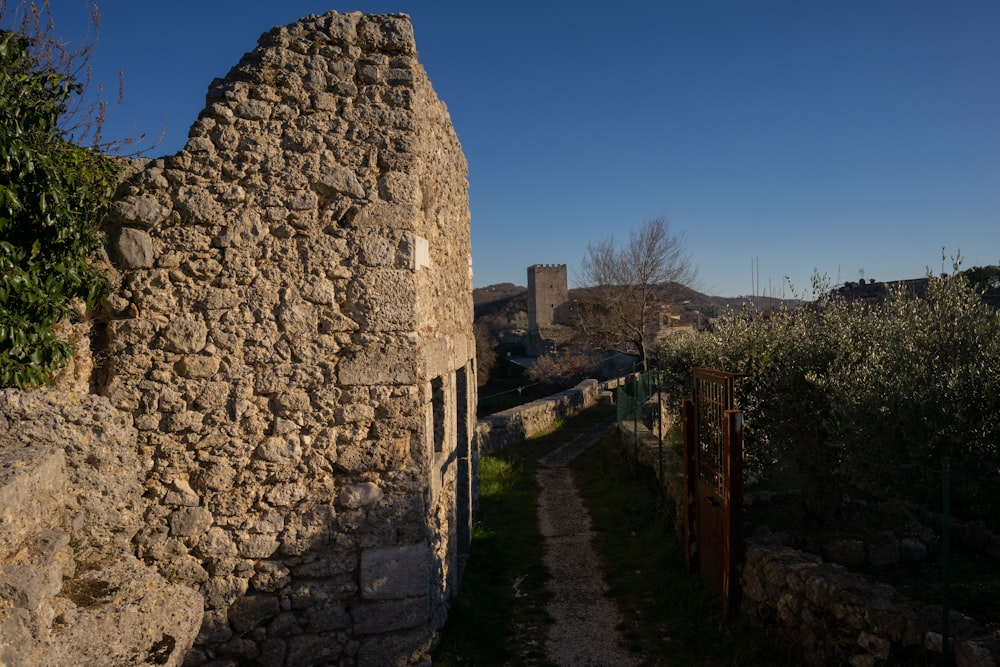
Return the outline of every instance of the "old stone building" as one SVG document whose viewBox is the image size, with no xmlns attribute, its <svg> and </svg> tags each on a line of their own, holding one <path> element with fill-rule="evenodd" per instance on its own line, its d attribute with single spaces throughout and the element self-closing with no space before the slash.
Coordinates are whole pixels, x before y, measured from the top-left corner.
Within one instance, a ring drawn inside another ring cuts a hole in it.
<svg viewBox="0 0 1000 667">
<path fill-rule="evenodd" d="M 225 78 L 211 82 L 205 107 L 179 154 L 142 164 L 124 186 L 109 225 L 121 277 L 107 331 L 106 365 L 99 392 L 133 416 L 145 472 L 146 520 L 135 541 L 137 554 L 172 579 L 190 585 L 204 595 L 206 620 L 186 664 L 335 665 L 406 665 L 425 658 L 455 588 L 470 532 L 471 445 L 476 398 L 467 165 L 447 113 L 418 61 L 409 17 L 330 13 L 269 31 Z"/>
<path fill-rule="evenodd" d="M 527 267 L 529 332 L 538 332 L 540 326 L 551 325 L 559 320 L 561 313 L 560 309 L 565 307 L 568 302 L 568 289 L 567 270 L 565 264 L 544 265 L 537 264 Z"/>
</svg>

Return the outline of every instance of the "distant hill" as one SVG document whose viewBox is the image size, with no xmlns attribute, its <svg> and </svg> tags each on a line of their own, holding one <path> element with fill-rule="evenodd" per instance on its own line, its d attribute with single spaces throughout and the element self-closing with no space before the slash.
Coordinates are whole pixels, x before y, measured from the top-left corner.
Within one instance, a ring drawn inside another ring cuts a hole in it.
<svg viewBox="0 0 1000 667">
<path fill-rule="evenodd" d="M 473 290 L 474 312 L 475 319 L 490 317 L 501 316 L 507 319 L 513 319 L 518 312 L 527 312 L 527 288 L 509 283 L 502 283 Z"/>
<path fill-rule="evenodd" d="M 792 299 L 781 299 L 773 297 L 754 297 L 750 296 L 726 297 L 710 296 L 687 287 L 677 285 L 670 288 L 672 292 L 670 301 L 675 304 L 675 312 L 680 315 L 684 324 L 704 324 L 706 319 L 722 316 L 729 309 L 739 310 L 743 304 L 762 310 L 768 310 L 780 307 L 783 303 L 788 306 L 793 306 L 799 302 Z M 473 296 L 476 319 L 489 318 L 512 321 L 518 318 L 518 314 L 527 312 L 527 288 L 510 283 L 503 283 L 474 289 Z M 586 300 L 592 288 L 574 288 L 569 290 L 570 300 Z"/>
</svg>

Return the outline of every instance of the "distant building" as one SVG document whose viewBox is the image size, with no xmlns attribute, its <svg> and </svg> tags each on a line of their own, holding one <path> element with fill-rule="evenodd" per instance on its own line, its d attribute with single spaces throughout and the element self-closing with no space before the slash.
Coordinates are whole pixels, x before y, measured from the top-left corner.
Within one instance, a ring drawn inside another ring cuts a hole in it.
<svg viewBox="0 0 1000 667">
<path fill-rule="evenodd" d="M 858 282 L 845 282 L 843 286 L 836 289 L 831 293 L 841 296 L 850 302 L 862 302 L 872 305 L 879 305 L 888 298 L 891 290 L 900 287 L 918 296 L 924 296 L 930 280 L 925 277 L 921 278 L 886 282 L 876 282 L 873 278 L 866 281 L 862 280 Z M 990 289 L 983 294 L 982 298 L 984 303 L 994 308 L 1000 309 L 1000 290 Z"/>
<path fill-rule="evenodd" d="M 565 264 L 552 265 L 543 265 L 537 264 L 527 267 L 528 293 L 528 325 L 529 333 L 538 333 L 540 326 L 547 326 L 559 321 L 560 309 L 568 303 L 568 289 L 567 270 Z"/>
</svg>

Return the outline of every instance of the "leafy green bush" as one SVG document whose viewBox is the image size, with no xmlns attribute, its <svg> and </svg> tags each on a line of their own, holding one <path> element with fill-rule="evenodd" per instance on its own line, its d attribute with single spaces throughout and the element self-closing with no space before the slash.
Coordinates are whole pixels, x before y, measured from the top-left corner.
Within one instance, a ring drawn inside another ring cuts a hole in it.
<svg viewBox="0 0 1000 667">
<path fill-rule="evenodd" d="M 30 52 L 30 41 L 21 34 L 0 30 L 0 386 L 34 387 L 48 383 L 53 373 L 73 355 L 72 344 L 59 338 L 56 331 L 63 318 L 75 316 L 70 302 L 77 297 L 92 305 L 108 288 L 107 282 L 90 262 L 101 246 L 97 224 L 106 214 L 114 191 L 118 169 L 111 157 L 69 143 L 61 135 L 58 124 L 70 98 L 81 93 L 81 86 L 68 76 L 38 67 Z"/>
<path fill-rule="evenodd" d="M 929 277 L 926 292 L 920 296 L 901 288 L 891 290 L 889 299 L 878 305 L 851 304 L 827 292 L 810 305 L 764 313 L 749 311 L 728 314 L 712 334 L 669 337 L 660 347 L 659 357 L 674 406 L 679 396 L 690 392 L 691 368 L 700 365 L 746 375 L 738 384 L 737 400 L 746 417 L 745 439 L 748 464 L 763 475 L 768 464 L 776 461 L 793 466 L 802 484 L 803 498 L 813 515 L 823 517 L 834 511 L 845 493 L 877 498 L 903 497 L 927 502 L 939 498 L 941 458 L 948 455 L 954 475 L 954 501 L 957 509 L 981 517 L 1000 500 L 1000 314 L 982 303 L 979 293 L 960 274 L 950 278 Z"/>
</svg>

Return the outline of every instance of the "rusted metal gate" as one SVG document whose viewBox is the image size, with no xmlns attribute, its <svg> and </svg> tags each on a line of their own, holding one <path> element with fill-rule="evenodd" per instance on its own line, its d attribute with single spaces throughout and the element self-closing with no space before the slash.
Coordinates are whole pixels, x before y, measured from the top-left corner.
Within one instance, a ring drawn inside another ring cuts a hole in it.
<svg viewBox="0 0 1000 667">
<path fill-rule="evenodd" d="M 694 368 L 694 395 L 683 400 L 683 429 L 684 433 L 686 510 L 685 525 L 687 565 L 691 571 L 699 571 L 706 582 L 721 595 L 724 612 L 728 611 L 736 589 L 736 569 L 741 559 L 740 522 L 743 480 L 742 413 L 734 409 L 734 374 L 715 370 Z"/>
</svg>

